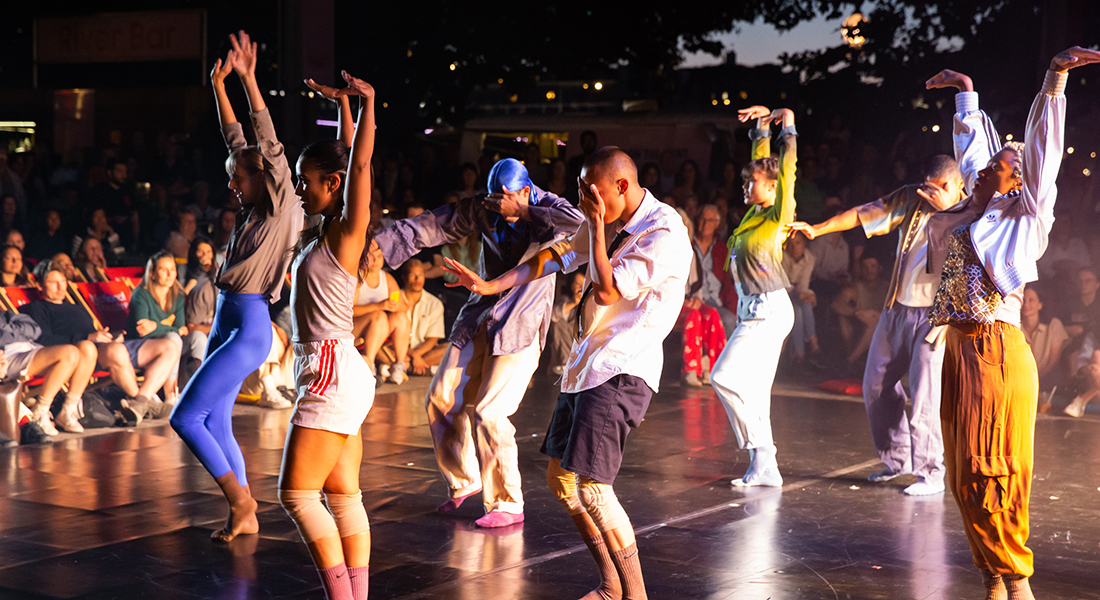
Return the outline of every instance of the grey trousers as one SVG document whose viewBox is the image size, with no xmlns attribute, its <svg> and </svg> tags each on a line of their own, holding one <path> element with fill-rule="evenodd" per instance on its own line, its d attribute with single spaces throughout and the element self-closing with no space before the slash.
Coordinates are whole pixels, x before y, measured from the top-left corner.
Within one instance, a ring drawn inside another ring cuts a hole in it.
<svg viewBox="0 0 1100 600">
<path fill-rule="evenodd" d="M 943 445 L 940 421 L 940 387 L 944 348 L 935 348 L 925 340 L 931 329 L 928 319 L 928 308 L 913 308 L 897 304 L 882 312 L 873 335 L 863 378 L 863 394 L 874 445 L 881 461 L 893 472 L 910 472 L 931 482 L 941 482 L 944 476 Z M 912 404 L 911 415 L 907 415 L 905 406 L 908 396 L 900 380 L 908 373 Z"/>
</svg>

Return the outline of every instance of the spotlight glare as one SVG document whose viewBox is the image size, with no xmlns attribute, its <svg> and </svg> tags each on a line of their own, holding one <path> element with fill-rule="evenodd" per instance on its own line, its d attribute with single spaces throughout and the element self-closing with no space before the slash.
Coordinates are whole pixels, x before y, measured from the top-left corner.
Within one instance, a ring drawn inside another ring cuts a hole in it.
<svg viewBox="0 0 1100 600">
<path fill-rule="evenodd" d="M 932 130 L 933 132 L 937 132 L 940 130 L 940 126 L 938 124 L 932 126 Z"/>
<path fill-rule="evenodd" d="M 598 82 L 598 81 L 594 83 L 594 88 L 598 91 L 603 89 L 603 85 L 602 82 Z"/>
</svg>

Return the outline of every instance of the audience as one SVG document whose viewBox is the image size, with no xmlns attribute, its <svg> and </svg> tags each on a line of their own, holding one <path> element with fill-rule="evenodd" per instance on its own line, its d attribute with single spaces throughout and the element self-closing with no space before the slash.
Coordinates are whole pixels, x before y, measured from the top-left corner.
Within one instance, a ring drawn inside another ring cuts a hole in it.
<svg viewBox="0 0 1100 600">
<path fill-rule="evenodd" d="M 56 254 L 65 252 L 70 249 L 62 229 L 62 220 L 59 210 L 49 210 L 46 214 L 44 226 L 36 235 L 32 233 L 28 246 L 28 256 L 37 259 L 46 259 Z"/>
<path fill-rule="evenodd" d="M 183 259 L 189 257 L 190 246 L 196 235 L 197 229 L 197 223 L 195 214 L 185 208 L 177 214 L 176 229 L 171 232 L 165 244 L 165 249 L 177 258 Z"/>
<path fill-rule="evenodd" d="M 425 280 L 423 263 L 414 258 L 403 264 L 400 273 L 404 281 L 402 289 L 402 300 L 407 308 L 407 315 L 409 322 L 408 367 L 414 375 L 425 375 L 434 374 L 436 368 L 439 364 L 446 349 L 446 345 L 441 343 L 446 336 L 444 325 L 444 307 L 440 300 L 424 289 Z M 394 339 L 385 346 L 396 355 L 396 345 Z M 390 362 L 387 356 L 379 355 L 380 361 Z"/>
<path fill-rule="evenodd" d="M 155 369 L 160 385 L 153 389 L 164 389 L 166 404 L 173 405 L 178 397 L 178 367 L 183 347 L 182 338 L 188 335 L 185 319 L 183 291 L 177 280 L 175 259 L 169 252 L 164 251 L 154 254 L 148 261 L 141 285 L 134 290 L 130 302 L 127 329 L 127 334 L 131 339 L 125 343 L 133 364 L 146 369 L 146 380 L 150 377 L 150 371 Z"/>
<path fill-rule="evenodd" d="M 817 303 L 816 295 L 810 287 L 810 282 L 815 264 L 814 256 L 806 251 L 807 239 L 800 233 L 796 233 L 786 242 L 782 265 L 791 284 L 787 289 L 794 311 L 794 323 L 790 337 L 796 367 L 801 366 L 805 358 L 807 346 L 810 354 L 817 354 L 820 350 L 817 337 L 814 310 Z"/>
<path fill-rule="evenodd" d="M 1044 323 L 1040 320 L 1044 305 L 1041 294 L 1032 286 L 1028 286 L 1024 293 L 1024 300 L 1021 311 L 1021 330 L 1032 351 L 1036 363 L 1039 379 L 1040 390 L 1049 392 L 1058 384 L 1056 367 L 1059 361 L 1063 347 L 1069 337 L 1059 318 L 1053 317 Z M 1050 397 L 1048 396 L 1041 407 L 1043 413 L 1049 407 Z"/>
<path fill-rule="evenodd" d="M 218 266 L 215 261 L 213 244 L 209 238 L 197 237 L 192 244 L 189 253 L 183 290 L 184 294 L 184 315 L 188 335 L 184 339 L 186 346 L 182 352 L 179 381 L 181 386 L 185 385 L 193 373 L 197 370 L 205 356 L 210 332 L 216 311 L 217 291 L 214 285 Z"/>
<path fill-rule="evenodd" d="M 551 315 L 551 323 L 548 333 L 546 348 L 548 359 L 548 373 L 559 376 L 564 372 L 567 361 L 577 329 L 576 312 L 583 294 L 585 275 L 583 271 L 576 271 L 562 276 L 563 284 L 559 289 Z"/>
<path fill-rule="evenodd" d="M 365 270 L 360 273 L 361 282 L 353 313 L 353 332 L 357 345 L 363 345 L 363 357 L 373 372 L 379 373 L 378 382 L 388 379 L 397 385 L 406 381 L 408 364 L 409 322 L 406 306 L 395 278 L 383 270 L 384 259 L 376 241 L 372 240 Z M 395 356 L 392 367 L 385 372 L 377 369 L 376 360 L 385 340 L 393 335 Z"/>
<path fill-rule="evenodd" d="M 0 286 L 7 287 L 30 287 L 35 285 L 34 277 L 26 269 L 21 250 L 15 246 L 8 245 L 0 249 Z"/>
<path fill-rule="evenodd" d="M 91 221 L 83 235 L 74 235 L 71 248 L 73 256 L 78 256 L 86 241 L 95 239 L 100 245 L 99 254 L 104 257 L 103 267 L 118 264 L 120 257 L 124 254 L 124 249 L 121 245 L 119 236 L 109 224 L 105 210 L 97 207 L 91 214 Z"/>
</svg>

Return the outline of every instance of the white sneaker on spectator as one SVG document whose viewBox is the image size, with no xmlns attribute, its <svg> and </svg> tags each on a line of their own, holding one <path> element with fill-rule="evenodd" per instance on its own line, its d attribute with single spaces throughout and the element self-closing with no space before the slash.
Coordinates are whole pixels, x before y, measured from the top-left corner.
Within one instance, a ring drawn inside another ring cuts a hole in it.
<svg viewBox="0 0 1100 600">
<path fill-rule="evenodd" d="M 55 420 L 57 427 L 67 432 L 74 433 L 80 433 L 85 430 L 79 422 L 79 408 L 75 405 L 64 405 Z"/>
<path fill-rule="evenodd" d="M 437 373 L 438 369 L 438 365 L 433 365 L 429 368 L 430 372 L 433 376 Z"/>
<path fill-rule="evenodd" d="M 407 366 L 401 362 L 396 362 L 392 367 L 389 377 L 390 381 L 395 384 L 400 385 L 408 379 L 407 374 Z"/>
<path fill-rule="evenodd" d="M 699 378 L 695 372 L 689 372 L 684 374 L 683 380 L 686 385 L 692 387 L 703 387 L 704 384 L 699 380 Z"/>
<path fill-rule="evenodd" d="M 273 390 L 266 388 L 262 389 L 258 406 L 262 408 L 273 409 L 277 410 L 290 408 L 294 405 L 284 397 L 277 389 Z"/>
<path fill-rule="evenodd" d="M 59 432 L 52 422 L 50 410 L 51 401 L 40 400 L 33 410 L 31 420 L 40 426 L 44 433 L 49 436 L 57 436 Z"/>
<path fill-rule="evenodd" d="M 390 378 L 391 370 L 390 365 L 382 364 L 378 369 L 377 373 L 377 377 L 379 381 L 384 381 Z"/>
<path fill-rule="evenodd" d="M 1082 396 L 1077 396 L 1071 403 L 1064 408 L 1063 412 L 1067 415 L 1076 418 L 1083 416 L 1087 402 L 1082 401 Z"/>
<path fill-rule="evenodd" d="M 945 485 L 943 481 L 933 482 L 927 481 L 922 477 L 919 481 L 907 487 L 903 490 L 903 494 L 910 496 L 921 496 L 937 494 L 945 491 Z"/>
</svg>

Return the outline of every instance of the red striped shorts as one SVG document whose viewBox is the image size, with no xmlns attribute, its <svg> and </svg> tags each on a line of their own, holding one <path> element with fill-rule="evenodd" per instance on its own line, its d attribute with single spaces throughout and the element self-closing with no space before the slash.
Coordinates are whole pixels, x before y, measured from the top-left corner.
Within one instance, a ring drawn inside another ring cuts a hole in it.
<svg viewBox="0 0 1100 600">
<path fill-rule="evenodd" d="M 350 340 L 325 340 L 294 344 L 296 385 L 298 397 L 291 423 L 298 426 L 350 435 L 356 434 L 373 404 L 375 387 L 375 378 Z"/>
</svg>

